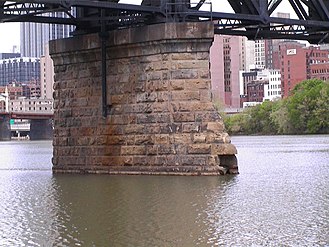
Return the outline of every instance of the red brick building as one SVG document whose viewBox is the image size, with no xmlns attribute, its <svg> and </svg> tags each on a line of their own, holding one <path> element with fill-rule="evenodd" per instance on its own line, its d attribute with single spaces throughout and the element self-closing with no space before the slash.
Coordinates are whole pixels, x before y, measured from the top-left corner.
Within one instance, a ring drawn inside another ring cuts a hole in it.
<svg viewBox="0 0 329 247">
<path fill-rule="evenodd" d="M 240 94 L 239 71 L 244 69 L 244 63 L 245 45 L 242 37 L 237 36 L 215 35 L 213 44 L 210 50 L 210 59 L 211 67 L 210 65 L 211 75 L 212 87 L 216 100 L 218 100 L 227 108 L 240 108 Z"/>
<path fill-rule="evenodd" d="M 268 84 L 268 82 L 264 81 L 253 81 L 247 85 L 248 99 L 249 102 L 263 102 L 263 100 L 265 93 L 264 94 L 265 88 L 265 84 Z"/>
<path fill-rule="evenodd" d="M 323 79 L 323 78 L 327 79 L 329 77 L 325 75 L 329 69 L 329 50 L 322 50 L 318 47 L 306 47 L 301 44 L 289 44 L 281 43 L 280 46 L 280 63 L 281 71 L 282 93 L 283 97 L 289 96 L 294 87 L 299 83 L 305 80 L 315 78 Z"/>
<path fill-rule="evenodd" d="M 11 100 L 16 99 L 23 96 L 23 90 L 22 86 L 17 86 L 9 85 L 7 87 L 10 101 Z M 0 86 L 0 93 L 5 93 L 6 87 L 7 86 Z"/>
<path fill-rule="evenodd" d="M 312 79 L 314 79 L 313 78 L 322 80 L 327 81 L 329 80 L 329 63 L 319 63 L 317 64 L 311 64 L 310 67 L 310 75 Z"/>
</svg>

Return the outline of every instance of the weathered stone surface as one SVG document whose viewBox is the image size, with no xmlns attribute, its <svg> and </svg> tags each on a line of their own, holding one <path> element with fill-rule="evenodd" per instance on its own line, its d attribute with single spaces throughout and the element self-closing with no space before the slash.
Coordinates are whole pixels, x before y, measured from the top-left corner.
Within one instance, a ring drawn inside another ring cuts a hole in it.
<svg viewBox="0 0 329 247">
<path fill-rule="evenodd" d="M 237 150 L 235 146 L 229 143 L 225 143 L 221 144 L 212 144 L 211 151 L 212 154 L 221 155 L 233 155 L 237 154 Z"/>
<path fill-rule="evenodd" d="M 50 48 L 55 67 L 54 102 L 54 146 L 53 171 L 69 173 L 176 175 L 217 175 L 237 172 L 236 150 L 225 131 L 222 119 L 213 107 L 209 68 L 209 50 L 213 37 L 213 23 L 167 23 L 110 32 L 107 47 L 107 90 L 108 116 L 103 119 L 101 104 L 101 79 L 100 40 L 97 34 L 52 41 Z"/>
<path fill-rule="evenodd" d="M 210 154 L 211 152 L 211 144 L 190 144 L 192 145 L 188 145 L 188 153 L 191 154 Z"/>
<path fill-rule="evenodd" d="M 206 133 L 196 133 L 198 134 L 193 134 L 193 142 L 196 143 L 205 143 L 206 141 L 207 136 Z"/>
<path fill-rule="evenodd" d="M 221 133 L 223 132 L 225 128 L 224 127 L 224 123 L 222 121 L 218 121 L 216 122 L 208 122 L 207 125 L 207 130 L 208 132 Z"/>
</svg>

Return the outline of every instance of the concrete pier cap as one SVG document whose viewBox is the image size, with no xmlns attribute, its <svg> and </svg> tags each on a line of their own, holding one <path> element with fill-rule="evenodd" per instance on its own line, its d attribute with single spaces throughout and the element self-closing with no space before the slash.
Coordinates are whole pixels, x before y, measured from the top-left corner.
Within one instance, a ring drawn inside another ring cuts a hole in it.
<svg viewBox="0 0 329 247">
<path fill-rule="evenodd" d="M 54 137 L 53 172 L 60 173 L 146 174 L 151 175 L 211 175 L 238 174 L 238 169 L 236 155 L 237 151 L 225 129 L 223 121 L 213 104 L 209 66 L 209 50 L 214 37 L 213 22 L 193 22 L 189 23 L 166 23 L 119 30 L 109 32 L 106 48 L 106 78 L 108 113 L 106 117 L 102 117 L 102 82 L 101 41 L 97 33 L 50 42 L 50 52 L 55 65 L 54 104 Z"/>
</svg>

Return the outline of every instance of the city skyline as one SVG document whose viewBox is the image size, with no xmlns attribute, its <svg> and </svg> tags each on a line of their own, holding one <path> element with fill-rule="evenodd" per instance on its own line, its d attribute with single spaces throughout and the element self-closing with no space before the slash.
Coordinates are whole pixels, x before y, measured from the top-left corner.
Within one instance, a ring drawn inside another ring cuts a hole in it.
<svg viewBox="0 0 329 247">
<path fill-rule="evenodd" d="M 29 22 L 20 23 L 20 49 L 21 56 L 26 57 L 36 57 L 40 58 L 41 56 L 45 55 L 45 46 L 49 41 L 49 40 L 65 38 L 70 36 L 70 34 L 74 29 L 74 27 L 68 25 L 48 24 L 33 23 Z M 64 17 L 65 13 L 49 13 L 49 16 L 58 17 Z"/>
<path fill-rule="evenodd" d="M 20 23 L 1 23 L 0 26 L 0 33 L 1 37 L 6 37 L 0 39 L 0 52 L 13 52 L 13 48 L 16 47 L 16 51 L 20 51 Z M 232 12 L 232 10 L 228 3 L 226 1 L 219 3 L 219 1 L 217 1 L 212 3 L 213 7 L 213 11 L 221 12 Z M 292 18 L 296 18 L 287 0 L 283 0 L 283 2 L 277 10 L 277 11 L 282 12 L 287 12 L 292 13 Z M 120 3 L 136 4 L 140 4 L 142 0 L 121 0 Z"/>
</svg>

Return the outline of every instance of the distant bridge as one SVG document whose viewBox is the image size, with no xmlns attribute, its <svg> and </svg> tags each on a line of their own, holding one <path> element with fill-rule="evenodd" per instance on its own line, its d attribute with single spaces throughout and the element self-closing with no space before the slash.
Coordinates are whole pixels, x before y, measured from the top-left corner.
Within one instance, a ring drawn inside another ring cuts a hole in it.
<svg viewBox="0 0 329 247">
<path fill-rule="evenodd" d="M 10 112 L 8 113 L 4 112 L 0 112 L 0 141 L 5 141 L 11 139 L 11 131 L 24 132 L 29 131 L 29 135 L 31 140 L 52 139 L 53 131 L 53 113 L 40 113 L 18 112 Z M 29 124 L 23 123 L 25 124 L 10 124 L 10 119 L 19 119 L 30 120 Z"/>
<path fill-rule="evenodd" d="M 0 111 L 0 116 L 2 115 L 6 115 L 10 117 L 10 119 L 20 119 L 37 120 L 42 120 L 53 119 L 54 114 L 52 113 L 47 113 L 29 112 L 17 112 L 1 113 Z"/>
</svg>

